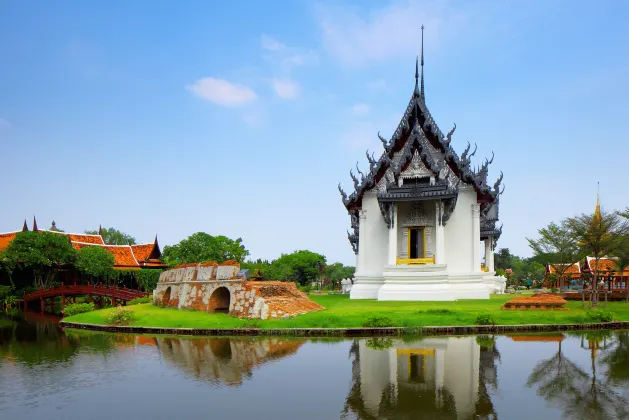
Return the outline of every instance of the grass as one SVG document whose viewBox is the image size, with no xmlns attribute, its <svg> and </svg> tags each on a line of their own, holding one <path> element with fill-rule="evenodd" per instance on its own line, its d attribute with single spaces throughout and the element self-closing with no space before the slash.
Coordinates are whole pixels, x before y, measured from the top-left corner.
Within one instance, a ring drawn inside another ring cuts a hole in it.
<svg viewBox="0 0 629 420">
<path fill-rule="evenodd" d="M 322 295 L 311 296 L 312 300 L 324 306 L 324 310 L 286 319 L 256 320 L 235 318 L 225 314 L 157 307 L 150 304 L 141 304 L 130 306 L 135 320 L 131 325 L 136 326 L 174 328 L 341 328 L 360 327 L 388 319 L 392 326 L 403 327 L 444 326 L 458 326 L 475 325 L 478 314 L 490 314 L 498 325 L 543 324 L 577 324 L 590 322 L 586 316 L 587 306 L 582 310 L 580 301 L 568 301 L 568 311 L 549 311 L 537 310 L 525 311 L 515 310 L 503 311 L 500 306 L 514 295 L 494 295 L 488 300 L 464 300 L 452 302 L 387 302 L 371 300 L 351 300 L 345 295 Z M 79 314 L 63 319 L 70 322 L 106 325 L 105 320 L 112 308 Z M 615 319 L 622 321 L 629 321 L 629 304 L 622 302 L 609 302 L 607 309 L 615 313 Z"/>
</svg>

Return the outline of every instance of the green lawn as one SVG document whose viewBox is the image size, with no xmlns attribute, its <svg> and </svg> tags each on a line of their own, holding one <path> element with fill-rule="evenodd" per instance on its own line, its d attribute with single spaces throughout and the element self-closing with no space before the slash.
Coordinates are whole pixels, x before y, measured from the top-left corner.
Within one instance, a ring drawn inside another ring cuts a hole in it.
<svg viewBox="0 0 629 420">
<path fill-rule="evenodd" d="M 132 305 L 135 321 L 132 325 L 139 326 L 173 328 L 232 328 L 249 327 L 272 328 L 327 328 L 362 327 L 365 321 L 376 316 L 387 317 L 393 321 L 393 326 L 406 327 L 474 325 L 477 315 L 481 313 L 490 313 L 499 325 L 533 324 L 556 324 L 587 323 L 586 310 L 581 308 L 581 302 L 567 302 L 568 311 L 545 311 L 541 310 L 521 311 L 517 310 L 503 311 L 500 306 L 515 295 L 494 295 L 488 300 L 465 300 L 453 302 L 380 302 L 373 300 L 350 300 L 348 296 L 336 295 L 311 296 L 312 300 L 324 306 L 327 309 L 287 319 L 261 320 L 238 319 L 227 315 L 158 307 L 148 304 Z M 113 309 L 103 309 L 66 318 L 65 321 L 78 323 L 105 324 L 105 317 Z M 610 302 L 607 309 L 615 313 L 615 319 L 622 321 L 629 321 L 629 304 L 622 302 Z"/>
</svg>

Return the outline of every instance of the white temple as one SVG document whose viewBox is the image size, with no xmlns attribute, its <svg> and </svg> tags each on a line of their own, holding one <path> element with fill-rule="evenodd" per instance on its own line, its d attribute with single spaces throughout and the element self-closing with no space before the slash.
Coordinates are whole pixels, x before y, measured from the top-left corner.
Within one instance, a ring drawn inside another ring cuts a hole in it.
<svg viewBox="0 0 629 420">
<path fill-rule="evenodd" d="M 420 82 L 417 62 L 415 76 L 415 89 L 401 121 L 390 141 L 379 136 L 385 149 L 378 160 L 368 154 L 369 169 L 366 175 L 357 168 L 360 179 L 350 171 L 355 191 L 349 196 L 339 187 L 345 207 L 350 215 L 353 232 L 348 232 L 349 240 L 357 256 L 355 278 L 350 294 L 350 299 L 407 300 L 432 300 L 487 299 L 491 293 L 504 290 L 505 278 L 495 276 L 494 263 L 494 249 L 503 227 L 497 228 L 499 202 L 502 173 L 492 188 L 487 184 L 488 166 L 494 159 L 487 160 L 477 169 L 471 169 L 471 158 L 477 149 L 470 154 L 470 143 L 459 157 L 450 144 L 456 125 L 445 137 L 433 119 L 425 103 L 422 53 Z"/>
</svg>

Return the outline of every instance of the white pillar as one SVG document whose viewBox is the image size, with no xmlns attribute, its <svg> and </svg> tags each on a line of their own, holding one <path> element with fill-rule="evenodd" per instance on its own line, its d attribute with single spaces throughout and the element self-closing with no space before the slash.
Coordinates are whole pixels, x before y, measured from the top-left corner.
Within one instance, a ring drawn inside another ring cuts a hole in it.
<svg viewBox="0 0 629 420">
<path fill-rule="evenodd" d="M 445 228 L 440 222 L 441 217 L 443 214 L 444 205 L 440 201 L 436 201 L 436 209 L 435 232 L 435 264 L 446 264 L 445 253 Z"/>
<path fill-rule="evenodd" d="M 484 244 L 485 262 L 485 269 L 486 267 L 489 271 L 489 257 L 491 245 L 491 240 L 488 238 L 484 240 Z"/>
<path fill-rule="evenodd" d="M 493 238 L 489 238 L 488 240 L 489 244 L 489 258 L 487 263 L 488 269 L 490 273 L 495 273 L 494 256 Z"/>
<path fill-rule="evenodd" d="M 367 218 L 366 210 L 361 209 L 359 212 L 359 231 L 358 252 L 356 272 L 361 274 L 365 267 L 365 261 L 366 252 L 365 248 L 366 240 L 366 216 Z"/>
<path fill-rule="evenodd" d="M 397 261 L 397 205 L 393 202 L 391 210 L 391 227 L 389 228 L 388 261 L 388 265 L 396 265 Z"/>
<path fill-rule="evenodd" d="M 473 257 L 472 265 L 472 272 L 481 272 L 480 262 L 481 258 L 480 257 L 480 206 L 477 202 L 477 204 L 472 204 L 472 225 L 473 233 L 472 237 L 473 242 L 472 247 L 473 245 L 472 259 Z"/>
</svg>

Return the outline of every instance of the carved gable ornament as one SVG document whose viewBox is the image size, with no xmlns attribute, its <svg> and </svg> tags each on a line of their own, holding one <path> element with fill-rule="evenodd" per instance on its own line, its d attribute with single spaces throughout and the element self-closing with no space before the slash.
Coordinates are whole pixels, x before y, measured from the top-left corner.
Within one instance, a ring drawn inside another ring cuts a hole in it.
<svg viewBox="0 0 629 420">
<path fill-rule="evenodd" d="M 421 159 L 420 155 L 416 151 L 413 156 L 411 161 L 409 165 L 403 173 L 399 176 L 404 179 L 415 178 L 420 178 L 424 177 L 433 176 L 433 172 L 428 169 L 424 164 Z"/>
<path fill-rule="evenodd" d="M 401 224 L 403 227 L 422 226 L 432 226 L 433 224 L 429 218 L 421 202 L 412 202 L 410 210 L 408 213 L 403 219 Z"/>
</svg>

